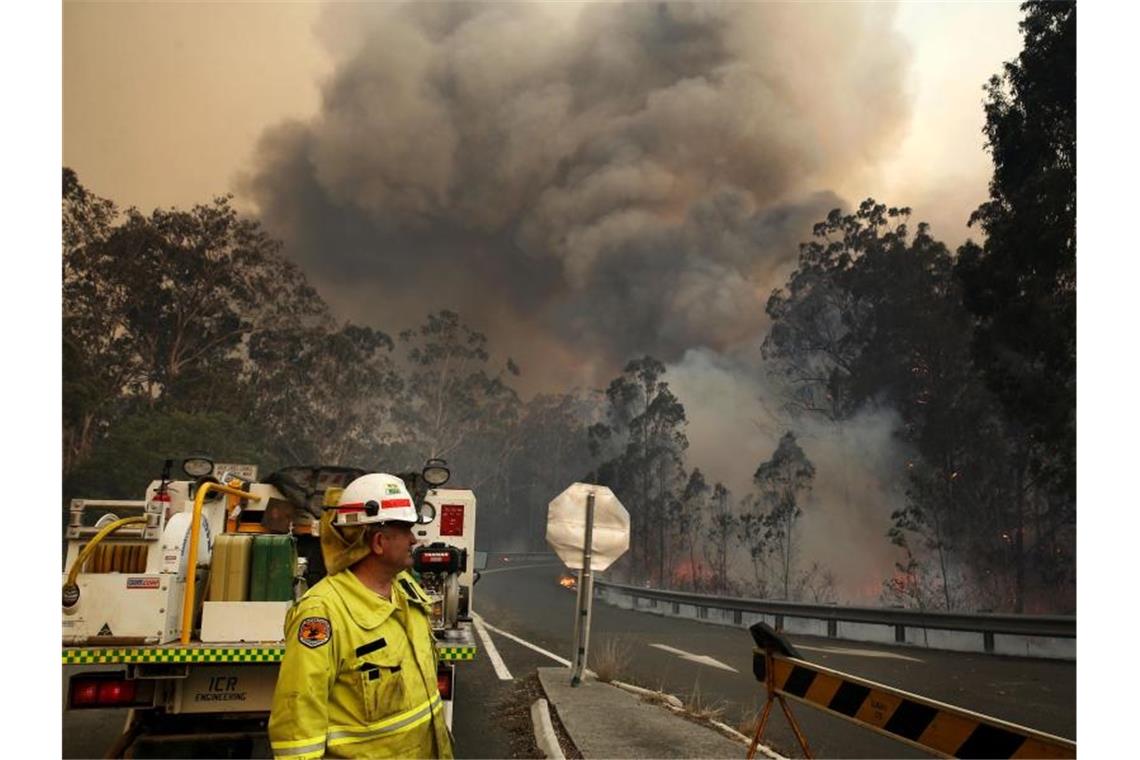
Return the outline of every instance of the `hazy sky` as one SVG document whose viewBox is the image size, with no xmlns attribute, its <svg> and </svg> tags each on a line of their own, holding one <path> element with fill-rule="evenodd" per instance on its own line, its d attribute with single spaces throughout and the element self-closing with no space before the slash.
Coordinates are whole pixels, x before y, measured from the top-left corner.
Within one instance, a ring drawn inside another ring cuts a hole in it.
<svg viewBox="0 0 1140 760">
<path fill-rule="evenodd" d="M 310 29 L 321 8 L 315 3 L 74 2 L 64 2 L 63 71 L 64 163 L 76 170 L 87 187 L 126 206 L 133 205 L 148 211 L 158 206 L 187 206 L 233 189 L 233 176 L 248 160 L 261 130 L 283 118 L 312 114 L 318 103 L 318 81 L 329 65 Z"/>
<path fill-rule="evenodd" d="M 265 128 L 287 118 L 304 118 L 318 112 L 320 81 L 331 73 L 332 57 L 313 32 L 322 5 L 303 2 L 184 2 L 64 2 L 64 163 L 78 171 L 82 181 L 99 194 L 147 210 L 159 206 L 185 206 L 235 188 L 235 174 L 247 167 L 257 139 Z M 981 83 L 1020 50 L 1018 2 L 905 2 L 898 5 L 895 26 L 911 46 L 912 58 L 906 78 L 913 108 L 905 136 L 878 165 L 844 178 L 834 188 L 850 202 L 872 194 L 885 202 L 911 205 L 952 243 L 965 236 L 965 218 L 984 197 L 991 166 L 982 149 Z"/>
</svg>

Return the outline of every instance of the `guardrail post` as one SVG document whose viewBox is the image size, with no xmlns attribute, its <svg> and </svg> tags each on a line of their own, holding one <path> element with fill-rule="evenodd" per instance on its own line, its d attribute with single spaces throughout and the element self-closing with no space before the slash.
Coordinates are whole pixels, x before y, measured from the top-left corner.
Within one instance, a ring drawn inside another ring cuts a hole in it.
<svg viewBox="0 0 1140 760">
<path fill-rule="evenodd" d="M 735 625 L 742 625 L 742 611 L 737 609 L 738 610 L 733 610 L 733 621 Z"/>
<path fill-rule="evenodd" d="M 905 625 L 901 624 L 897 624 L 894 626 L 895 630 L 895 643 L 906 643 Z"/>
<path fill-rule="evenodd" d="M 672 602 L 672 612 L 675 616 L 680 614 L 680 604 L 677 602 Z"/>
<path fill-rule="evenodd" d="M 984 649 L 985 653 L 990 654 L 995 652 L 994 633 L 991 631 L 983 631 Z"/>
<path fill-rule="evenodd" d="M 827 622 L 828 626 L 828 638 L 837 638 L 837 621 L 833 619 L 829 619 Z"/>
</svg>

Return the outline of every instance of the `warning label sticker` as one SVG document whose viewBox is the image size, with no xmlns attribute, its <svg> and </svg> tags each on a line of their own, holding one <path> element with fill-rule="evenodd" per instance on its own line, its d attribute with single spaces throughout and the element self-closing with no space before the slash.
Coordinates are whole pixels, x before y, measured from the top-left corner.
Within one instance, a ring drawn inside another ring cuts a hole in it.
<svg viewBox="0 0 1140 760">
<path fill-rule="evenodd" d="M 158 577 L 129 577 L 126 581 L 127 589 L 155 589 L 159 588 L 160 582 Z"/>
</svg>

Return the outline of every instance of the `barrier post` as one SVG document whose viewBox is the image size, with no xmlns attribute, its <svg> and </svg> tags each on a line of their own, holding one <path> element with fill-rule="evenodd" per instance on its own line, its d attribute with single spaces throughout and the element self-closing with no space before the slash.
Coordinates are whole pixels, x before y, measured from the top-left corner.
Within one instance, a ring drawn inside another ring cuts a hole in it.
<svg viewBox="0 0 1140 760">
<path fill-rule="evenodd" d="M 764 648 L 765 662 L 765 683 L 767 695 L 764 706 L 758 720 L 756 730 L 747 754 L 747 760 L 753 760 L 770 715 L 773 702 L 777 699 L 804 753 L 804 757 L 810 760 L 813 757 L 804 734 L 782 695 L 777 693 L 774 682 L 774 672 L 773 651 L 770 644 L 766 644 Z"/>
</svg>

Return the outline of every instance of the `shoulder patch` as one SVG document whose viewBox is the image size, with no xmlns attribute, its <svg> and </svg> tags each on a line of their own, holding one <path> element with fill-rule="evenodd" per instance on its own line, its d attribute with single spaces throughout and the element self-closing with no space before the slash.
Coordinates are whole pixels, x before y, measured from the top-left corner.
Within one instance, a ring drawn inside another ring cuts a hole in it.
<svg viewBox="0 0 1140 760">
<path fill-rule="evenodd" d="M 331 622 L 325 617 L 307 617 L 301 621 L 298 631 L 298 640 L 307 647 L 316 648 L 326 644 L 331 638 Z"/>
</svg>

